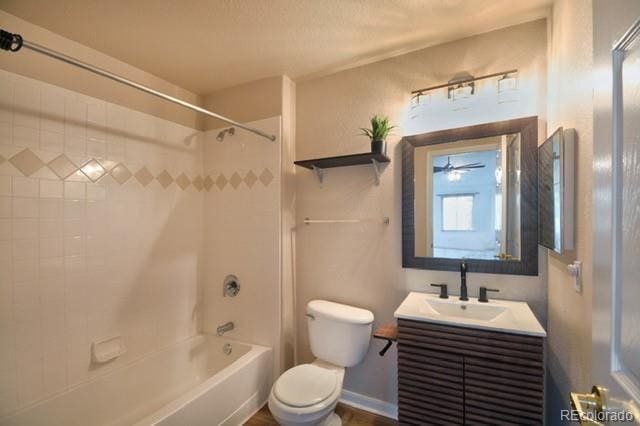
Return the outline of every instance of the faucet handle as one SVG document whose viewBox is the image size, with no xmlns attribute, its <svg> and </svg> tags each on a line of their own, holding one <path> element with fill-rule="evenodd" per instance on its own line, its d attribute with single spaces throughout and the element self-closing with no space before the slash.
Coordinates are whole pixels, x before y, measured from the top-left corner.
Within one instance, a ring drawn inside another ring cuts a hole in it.
<svg viewBox="0 0 640 426">
<path fill-rule="evenodd" d="M 439 298 L 446 299 L 448 298 L 448 295 L 447 284 L 432 284 L 434 283 L 430 284 L 433 287 L 439 287 L 440 289 L 440 293 Z"/>
<path fill-rule="evenodd" d="M 479 290 L 479 293 L 478 302 L 485 303 L 489 301 L 487 296 L 487 292 L 499 292 L 499 289 L 489 289 L 483 286 L 481 286 Z"/>
</svg>

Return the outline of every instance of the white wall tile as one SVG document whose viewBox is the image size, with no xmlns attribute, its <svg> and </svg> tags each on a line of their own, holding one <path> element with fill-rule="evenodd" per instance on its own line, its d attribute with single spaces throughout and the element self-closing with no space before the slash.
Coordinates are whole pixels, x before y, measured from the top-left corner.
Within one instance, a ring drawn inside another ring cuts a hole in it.
<svg viewBox="0 0 640 426">
<path fill-rule="evenodd" d="M 0 277 L 0 415 L 86 380 L 105 370 L 91 367 L 90 350 L 91 341 L 110 332 L 123 334 L 131 356 L 141 356 L 198 332 L 193 315 L 199 287 L 197 270 L 202 224 L 202 193 L 179 190 L 175 184 L 165 191 L 156 181 L 143 188 L 133 176 L 122 186 L 107 175 L 94 184 L 79 172 L 62 181 L 45 166 L 31 177 L 24 177 L 7 162 L 0 165 L 0 272 Z M 8 95 L 9 105 L 19 105 L 22 109 L 17 116 L 13 110 L 0 108 L 0 154 L 7 159 L 29 146 L 45 164 L 64 152 L 74 164 L 82 164 L 94 157 L 108 170 L 121 161 L 134 173 L 145 165 L 155 176 L 167 167 L 174 177 L 183 172 L 192 178 L 202 171 L 201 145 L 183 152 L 183 138 L 194 134 L 194 130 L 66 90 L 0 71 L 0 99 Z M 180 284 L 167 288 L 146 285 L 150 276 Z M 167 325 L 159 337 L 156 331 L 157 322 L 164 312 Z M 9 370 L 14 380 L 3 380 Z"/>
<path fill-rule="evenodd" d="M 13 258 L 12 248 L 13 246 L 11 241 L 7 240 L 2 240 L 4 241 L 0 241 L 0 261 L 11 261 Z"/>
<path fill-rule="evenodd" d="M 85 183 L 79 182 L 64 182 L 64 198 L 70 200 L 82 200 L 86 198 L 86 190 Z"/>
<path fill-rule="evenodd" d="M 40 206 L 40 217 L 44 219 L 62 219 L 64 210 L 64 205 L 62 200 L 54 199 L 40 199 L 39 208 Z"/>
<path fill-rule="evenodd" d="M 41 179 L 39 183 L 40 185 L 40 198 L 63 198 L 63 190 L 64 186 L 62 181 L 58 180 Z"/>
<path fill-rule="evenodd" d="M 60 153 L 64 152 L 64 135 L 65 134 L 47 130 L 41 130 L 40 135 L 40 149 L 53 152 Z"/>
<path fill-rule="evenodd" d="M 37 198 L 39 195 L 39 184 L 38 179 L 24 177 L 20 177 L 14 176 L 12 179 L 12 195 L 15 197 L 32 197 Z"/>
<path fill-rule="evenodd" d="M 30 259 L 38 259 L 38 240 L 34 239 L 32 240 L 13 240 L 12 258 L 15 260 Z"/>
<path fill-rule="evenodd" d="M 64 242 L 62 238 L 48 238 L 44 239 L 40 239 L 39 246 L 39 255 L 41 259 L 56 257 L 62 257 L 64 254 Z"/>
<path fill-rule="evenodd" d="M 40 144 L 40 136 L 38 128 L 27 127 L 21 126 L 14 124 L 13 129 L 13 145 L 26 148 L 37 150 Z"/>
<path fill-rule="evenodd" d="M 12 201 L 10 197 L 4 197 L 0 196 L 0 218 L 7 218 L 11 217 L 12 211 Z"/>
<path fill-rule="evenodd" d="M 11 196 L 12 194 L 12 180 L 11 176 L 0 176 L 0 196 Z"/>
<path fill-rule="evenodd" d="M 14 259 L 13 262 L 13 279 L 14 283 L 19 283 L 36 280 L 38 276 L 39 263 L 37 259 L 22 259 L 18 260 Z"/>
<path fill-rule="evenodd" d="M 38 223 L 38 219 L 13 219 L 12 223 L 13 229 L 13 239 L 37 239 L 39 234 Z"/>
<path fill-rule="evenodd" d="M 94 201 L 98 201 L 106 199 L 106 186 L 99 184 L 87 184 L 86 189 L 86 194 L 87 200 Z"/>
<path fill-rule="evenodd" d="M 83 255 L 84 251 L 84 237 L 78 236 L 74 237 L 66 237 L 64 240 L 64 252 L 65 256 Z"/>
<path fill-rule="evenodd" d="M 39 225 L 39 234 L 40 238 L 58 238 L 63 236 L 63 224 L 62 220 L 54 219 L 40 218 Z"/>
<path fill-rule="evenodd" d="M 11 220 L 7 219 L 0 219 L 0 240 L 7 240 L 11 239 L 12 231 Z"/>
<path fill-rule="evenodd" d="M 12 203 L 13 207 L 12 212 L 14 218 L 37 218 L 39 215 L 39 200 L 36 198 L 13 198 Z"/>
</svg>

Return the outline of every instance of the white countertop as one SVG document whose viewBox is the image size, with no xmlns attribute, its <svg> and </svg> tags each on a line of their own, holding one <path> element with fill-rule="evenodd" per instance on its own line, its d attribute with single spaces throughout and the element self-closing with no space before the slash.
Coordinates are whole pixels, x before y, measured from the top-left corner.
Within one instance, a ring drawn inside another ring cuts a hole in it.
<svg viewBox="0 0 640 426">
<path fill-rule="evenodd" d="M 471 298 L 467 301 L 460 301 L 457 296 L 451 296 L 447 299 L 440 299 L 438 295 L 430 293 L 411 292 L 394 313 L 394 317 L 418 321 L 481 329 L 519 334 L 546 337 L 546 332 L 537 319 L 527 303 L 523 302 L 492 299 L 487 303 L 478 302 L 477 298 Z"/>
</svg>

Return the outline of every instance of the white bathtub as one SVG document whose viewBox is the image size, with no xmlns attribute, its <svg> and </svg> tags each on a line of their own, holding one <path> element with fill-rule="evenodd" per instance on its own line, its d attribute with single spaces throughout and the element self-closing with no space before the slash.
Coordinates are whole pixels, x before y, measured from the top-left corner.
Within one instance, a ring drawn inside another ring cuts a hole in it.
<svg viewBox="0 0 640 426">
<path fill-rule="evenodd" d="M 272 373 L 272 352 L 270 348 L 242 343 L 207 335 L 199 335 L 134 362 L 56 396 L 0 419 L 0 425 L 5 426 L 97 426 L 101 425 L 172 426 L 222 425 L 235 426 L 240 424 L 268 399 Z M 227 355 L 224 351 L 225 344 L 231 345 L 232 352 Z"/>
</svg>

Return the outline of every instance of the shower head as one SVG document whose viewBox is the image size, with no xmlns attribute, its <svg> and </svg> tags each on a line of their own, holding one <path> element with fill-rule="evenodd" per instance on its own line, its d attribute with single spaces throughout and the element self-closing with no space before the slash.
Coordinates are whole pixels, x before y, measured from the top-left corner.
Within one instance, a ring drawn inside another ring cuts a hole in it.
<svg viewBox="0 0 640 426">
<path fill-rule="evenodd" d="M 231 128 L 225 129 L 219 132 L 216 138 L 219 141 L 223 141 L 227 133 L 232 136 L 235 134 L 235 128 L 233 127 L 229 127 Z"/>
</svg>

